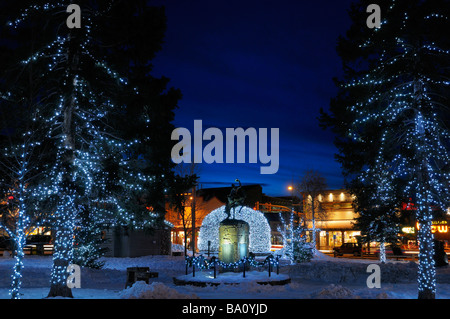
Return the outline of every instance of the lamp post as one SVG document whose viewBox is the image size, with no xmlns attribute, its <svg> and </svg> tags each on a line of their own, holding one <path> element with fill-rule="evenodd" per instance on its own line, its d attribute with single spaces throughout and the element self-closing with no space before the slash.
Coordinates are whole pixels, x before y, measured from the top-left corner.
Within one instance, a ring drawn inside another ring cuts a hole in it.
<svg viewBox="0 0 450 319">
<path fill-rule="evenodd" d="M 294 247 L 294 223 L 295 225 L 294 218 L 294 212 L 293 193 L 294 189 L 293 185 L 289 185 L 287 189 L 290 191 L 291 195 L 291 215 L 289 219 L 289 227 L 290 247 L 290 251 L 292 255 L 291 258 L 291 263 L 293 259 Z M 269 277 L 270 275 L 270 266 L 269 267 Z M 270 264 L 270 260 L 269 263 Z"/>
<path fill-rule="evenodd" d="M 294 187 L 291 185 L 289 185 L 287 189 L 290 191 L 291 195 L 291 212 L 294 213 L 294 209 L 293 194 Z"/>
<path fill-rule="evenodd" d="M 291 193 L 291 213 L 294 214 L 294 186 L 290 185 L 288 187 L 288 191 L 292 192 Z"/>
<path fill-rule="evenodd" d="M 192 198 L 191 207 L 192 227 L 192 256 L 195 257 L 195 246 L 196 224 L 195 226 L 196 218 L 196 186 L 195 183 L 192 189 Z"/>
</svg>

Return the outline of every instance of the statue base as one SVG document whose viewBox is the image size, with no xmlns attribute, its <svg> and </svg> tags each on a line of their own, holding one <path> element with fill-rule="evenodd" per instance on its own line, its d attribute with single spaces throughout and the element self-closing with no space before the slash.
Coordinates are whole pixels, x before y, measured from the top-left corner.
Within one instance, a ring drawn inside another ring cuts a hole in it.
<svg viewBox="0 0 450 319">
<path fill-rule="evenodd" d="M 231 219 L 226 219 L 220 223 L 219 230 L 219 253 L 218 257 L 220 261 L 224 263 L 229 264 L 235 263 L 239 261 L 243 258 L 248 256 L 249 238 L 249 225 L 246 221 Z"/>
</svg>

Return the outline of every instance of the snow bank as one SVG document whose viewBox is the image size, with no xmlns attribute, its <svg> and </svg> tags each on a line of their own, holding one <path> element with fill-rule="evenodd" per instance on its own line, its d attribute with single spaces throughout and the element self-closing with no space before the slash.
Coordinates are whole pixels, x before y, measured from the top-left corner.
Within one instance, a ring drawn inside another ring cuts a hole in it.
<svg viewBox="0 0 450 319">
<path fill-rule="evenodd" d="M 131 287 L 124 290 L 119 293 L 119 297 L 122 299 L 199 299 L 197 295 L 193 294 L 183 294 L 172 288 L 171 288 L 160 282 L 154 282 L 151 284 L 147 284 L 143 281 L 138 281 Z"/>
<path fill-rule="evenodd" d="M 332 284 L 322 289 L 318 292 L 310 294 L 309 298 L 314 299 L 361 299 L 365 298 L 376 299 L 388 299 L 390 298 L 387 292 L 384 291 L 377 293 L 377 290 L 371 292 L 375 293 L 368 296 L 364 296 L 364 293 L 358 292 L 348 288 L 338 285 Z"/>
<path fill-rule="evenodd" d="M 172 244 L 172 252 L 184 252 L 184 246 L 179 244 Z"/>
<path fill-rule="evenodd" d="M 368 263 L 354 262 L 347 260 L 346 261 L 338 259 L 330 261 L 328 260 L 316 260 L 314 259 L 310 262 L 291 265 L 280 268 L 280 272 L 287 273 L 293 279 L 304 279 L 331 283 L 335 284 L 340 283 L 365 283 L 368 275 L 367 270 Z M 414 282 L 417 277 L 417 266 L 414 262 L 404 263 L 404 262 L 380 264 L 379 262 L 373 261 L 371 263 L 379 265 L 381 269 L 381 282 L 388 283 Z"/>
<path fill-rule="evenodd" d="M 51 268 L 53 261 L 53 259 L 51 255 L 42 256 L 36 255 L 25 255 L 23 259 L 24 267 L 43 268 L 47 269 Z M 3 255 L 5 256 L 0 257 L 0 267 L 10 267 L 12 268 L 15 262 L 15 258 L 11 256 L 7 256 Z"/>
<path fill-rule="evenodd" d="M 315 250 L 315 253 L 313 257 L 313 260 L 333 260 L 336 259 L 323 253 L 317 250 Z"/>
<path fill-rule="evenodd" d="M 215 279 L 212 271 L 199 271 L 201 272 L 196 272 L 196 276 L 194 278 L 191 274 L 179 276 L 178 275 L 177 279 L 188 282 L 201 282 L 223 284 L 238 284 L 254 282 L 261 282 L 282 281 L 290 278 L 285 274 L 277 274 L 274 272 L 272 272 L 270 278 L 267 271 L 247 271 L 244 279 L 242 272 L 235 273 L 233 272 L 227 272 L 221 273 L 217 272 Z"/>
<path fill-rule="evenodd" d="M 351 299 L 356 298 L 358 297 L 354 295 L 353 291 L 347 288 L 337 285 L 331 284 L 323 289 L 313 297 L 316 299 Z"/>
<path fill-rule="evenodd" d="M 337 259 L 328 255 L 325 254 L 317 250 L 315 250 L 315 253 L 312 259 L 315 260 L 323 260 L 336 261 Z M 275 251 L 267 253 L 267 255 L 272 254 L 275 256 L 279 256 L 281 261 L 282 260 L 285 261 L 289 261 L 289 258 L 285 255 L 285 251 L 284 248 L 282 248 Z"/>
<path fill-rule="evenodd" d="M 149 267 L 150 271 L 162 269 L 163 270 L 169 270 L 167 269 L 178 271 L 182 274 L 185 270 L 185 258 L 182 256 L 168 256 L 154 255 L 156 256 L 130 257 L 104 257 L 99 260 L 105 262 L 103 269 L 125 270 L 129 267 Z"/>
</svg>

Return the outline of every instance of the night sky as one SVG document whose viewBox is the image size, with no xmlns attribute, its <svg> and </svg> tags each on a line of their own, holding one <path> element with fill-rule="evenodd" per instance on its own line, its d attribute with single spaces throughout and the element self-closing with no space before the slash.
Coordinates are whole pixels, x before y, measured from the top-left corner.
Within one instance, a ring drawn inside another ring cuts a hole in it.
<svg viewBox="0 0 450 319">
<path fill-rule="evenodd" d="M 280 166 L 278 172 L 272 175 L 260 175 L 260 166 L 265 164 L 203 164 L 199 166 L 200 183 L 202 187 L 230 186 L 237 177 L 245 184 L 262 184 L 264 193 L 271 196 L 288 195 L 287 185 L 298 180 L 306 169 L 319 170 L 327 180 L 329 188 L 343 188 L 343 179 L 340 167 L 333 157 L 337 150 L 333 144 L 333 134 L 329 131 L 324 131 L 319 127 L 317 118 L 321 107 L 327 109 L 336 91 L 332 78 L 342 73 L 341 63 L 335 49 L 338 36 L 344 34 L 351 24 L 348 15 L 351 0 L 303 1 L 223 1 L 201 0 L 191 1 L 160 0 L 151 3 L 165 6 L 168 23 L 164 46 L 154 61 L 154 76 L 165 76 L 171 79 L 170 86 L 180 89 L 183 95 L 176 112 L 175 127 L 187 127 L 192 132 L 195 118 L 203 120 L 203 129 L 210 127 L 220 128 L 225 135 L 225 128 L 252 128 L 280 128 Z"/>
</svg>

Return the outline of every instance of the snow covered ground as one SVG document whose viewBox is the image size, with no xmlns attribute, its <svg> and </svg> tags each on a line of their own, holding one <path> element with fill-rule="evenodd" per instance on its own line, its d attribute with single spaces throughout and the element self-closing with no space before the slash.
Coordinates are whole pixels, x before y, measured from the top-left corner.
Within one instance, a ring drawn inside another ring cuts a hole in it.
<svg viewBox="0 0 450 319">
<path fill-rule="evenodd" d="M 175 299 L 183 298 L 208 299 L 331 299 L 339 298 L 346 299 L 417 299 L 416 264 L 411 262 L 391 261 L 381 267 L 381 288 L 368 288 L 366 282 L 368 275 L 366 265 L 379 262 L 373 260 L 338 258 L 330 257 L 319 253 L 312 262 L 290 266 L 285 263 L 280 269 L 280 276 L 289 276 L 292 282 L 282 286 L 260 285 L 254 280 L 249 280 L 238 285 L 224 285 L 203 287 L 187 286 L 176 286 L 173 282 L 173 277 L 183 276 L 185 272 L 184 257 L 160 256 L 149 256 L 134 258 L 104 258 L 105 266 L 103 270 L 82 269 L 81 278 L 81 289 L 73 289 L 74 297 L 80 299 L 114 299 L 127 298 L 162 299 L 166 298 Z M 22 287 L 23 299 L 36 299 L 45 298 L 49 290 L 50 271 L 52 262 L 51 256 L 26 256 L 24 260 L 23 283 Z M 158 273 L 159 277 L 150 279 L 150 285 L 141 282 L 125 290 L 126 276 L 126 267 L 145 266 Z M 0 299 L 8 299 L 10 280 L 14 259 L 9 257 L 0 257 Z M 437 299 L 450 299 L 450 267 L 437 268 L 438 278 Z M 254 272 L 249 277 L 259 279 L 268 276 L 266 271 Z M 210 275 L 210 271 L 197 272 L 197 277 Z M 218 274 L 221 280 L 230 275 Z"/>
</svg>

